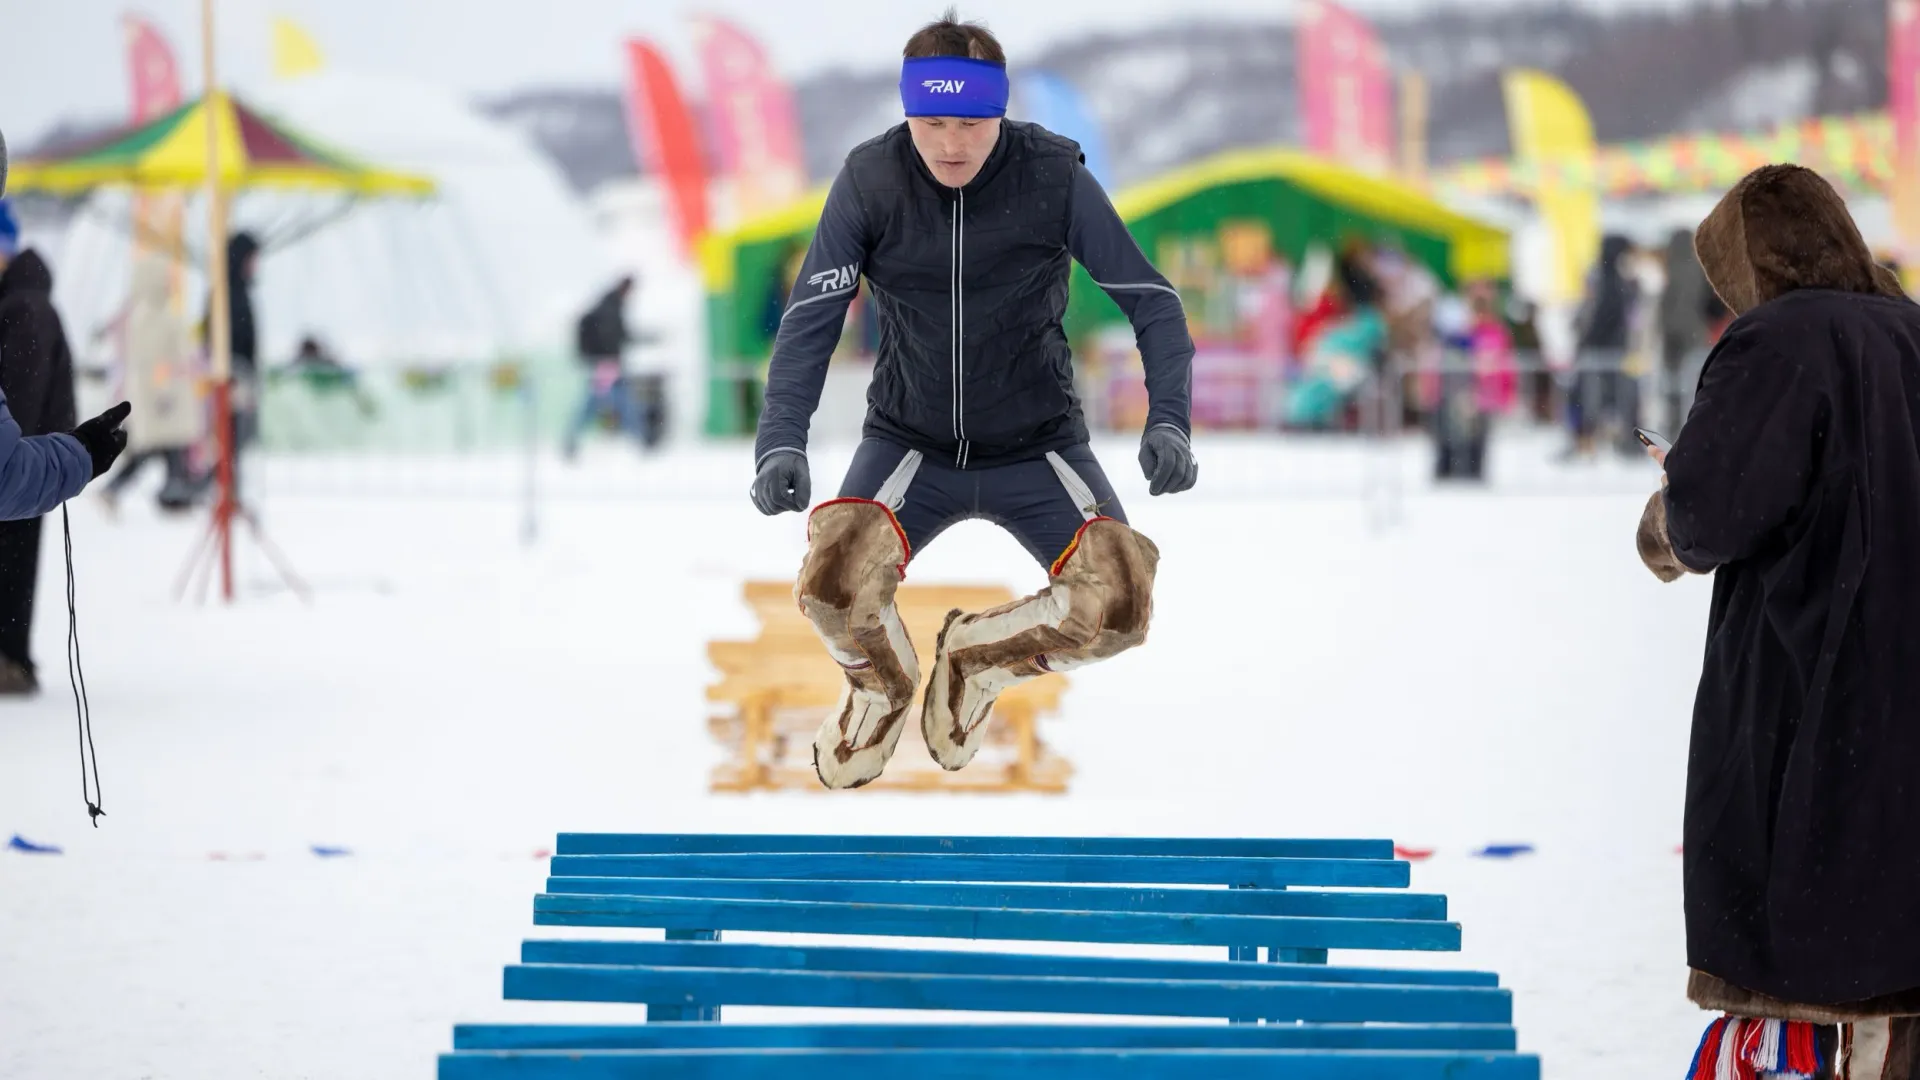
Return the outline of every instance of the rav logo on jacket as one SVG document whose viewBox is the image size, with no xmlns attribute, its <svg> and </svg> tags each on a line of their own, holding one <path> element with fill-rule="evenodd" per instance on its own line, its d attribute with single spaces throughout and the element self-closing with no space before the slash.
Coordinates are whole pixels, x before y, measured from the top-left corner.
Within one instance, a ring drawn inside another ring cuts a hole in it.
<svg viewBox="0 0 1920 1080">
<path fill-rule="evenodd" d="M 857 282 L 860 264 L 856 263 L 815 273 L 806 280 L 809 286 L 818 286 L 823 292 L 853 287 Z"/>
</svg>

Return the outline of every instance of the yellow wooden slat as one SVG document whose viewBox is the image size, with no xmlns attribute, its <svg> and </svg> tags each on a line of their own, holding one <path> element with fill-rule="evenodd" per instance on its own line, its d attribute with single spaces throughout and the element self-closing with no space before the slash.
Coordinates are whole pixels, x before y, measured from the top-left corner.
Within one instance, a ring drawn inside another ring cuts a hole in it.
<svg viewBox="0 0 1920 1080">
<path fill-rule="evenodd" d="M 722 677 L 705 689 L 708 701 L 734 706 L 735 715 L 710 721 L 710 733 L 733 753 L 733 759 L 716 768 L 709 779 L 712 791 L 820 788 L 810 761 L 812 734 L 842 692 L 845 675 L 824 650 L 815 631 L 795 605 L 791 582 L 756 581 L 745 584 L 743 596 L 762 624 L 754 640 L 710 640 L 707 657 Z M 880 790 L 1063 791 L 1072 768 L 1050 751 L 1035 729 L 1039 715 L 1056 710 L 1068 681 L 1055 673 L 1011 689 L 998 699 L 981 757 L 960 773 L 948 773 L 908 751 L 872 787 Z M 1008 603 L 1015 597 L 1003 587 L 928 585 L 901 587 L 895 599 L 924 668 L 949 610 L 976 612 Z"/>
</svg>

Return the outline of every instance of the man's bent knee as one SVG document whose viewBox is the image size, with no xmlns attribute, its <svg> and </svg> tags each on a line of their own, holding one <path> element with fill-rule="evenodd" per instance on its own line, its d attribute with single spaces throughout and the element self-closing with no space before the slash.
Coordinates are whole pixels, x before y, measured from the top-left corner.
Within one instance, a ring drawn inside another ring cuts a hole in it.
<svg viewBox="0 0 1920 1080">
<path fill-rule="evenodd" d="M 823 620 L 842 626 L 873 626 L 893 600 L 908 554 L 904 537 L 890 511 L 882 504 L 865 500 L 834 500 L 816 508 L 808 520 L 808 550 L 795 589 L 796 602 L 818 626 Z"/>
<path fill-rule="evenodd" d="M 951 647 L 963 678 L 985 669 L 1004 668 L 1023 678 L 1110 657 L 1144 642 L 1151 615 L 1151 597 L 1159 550 L 1147 538 L 1115 520 L 1097 519 L 1084 526 L 1067 551 L 1056 561 L 1048 588 L 1027 598 L 965 618 L 966 630 L 956 633 Z"/>
<path fill-rule="evenodd" d="M 1121 522 L 1097 518 L 1084 526 L 1054 566 L 1048 588 L 1027 598 L 974 615 L 951 612 L 938 640 L 935 664 L 922 713 L 922 727 L 930 752 L 945 769 L 957 769 L 969 763 L 980 745 L 987 717 L 1000 693 L 1030 679 L 1104 659 L 1143 643 L 1151 614 L 1151 595 L 1159 551 L 1150 541 Z"/>
<path fill-rule="evenodd" d="M 1143 642 L 1151 619 L 1152 593 L 1159 557 L 1158 549 L 1148 538 L 1118 521 L 1097 519 L 1088 523 L 1054 568 L 1054 587 L 1067 593 L 1067 613 L 1060 626 L 1061 634 L 1073 642 L 1072 651 L 1086 653 L 1084 660 L 1105 658 Z"/>
</svg>

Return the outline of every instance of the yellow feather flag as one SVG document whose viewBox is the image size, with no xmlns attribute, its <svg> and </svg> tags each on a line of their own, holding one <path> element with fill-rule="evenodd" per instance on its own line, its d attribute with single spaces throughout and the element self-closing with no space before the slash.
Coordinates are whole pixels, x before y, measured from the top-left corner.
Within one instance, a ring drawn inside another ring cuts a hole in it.
<svg viewBox="0 0 1920 1080">
<path fill-rule="evenodd" d="M 1594 184 L 1580 180 L 1593 177 L 1596 151 L 1590 118 L 1580 98 L 1562 82 L 1539 71 L 1523 69 L 1505 72 L 1503 88 L 1514 155 L 1537 207 L 1553 238 L 1554 256 L 1546 300 L 1571 303 L 1580 300 L 1587 272 L 1597 259 L 1600 237 L 1598 198 Z"/>
<path fill-rule="evenodd" d="M 277 16 L 273 21 L 273 63 L 275 76 L 279 78 L 293 78 L 319 72 L 324 66 L 323 56 L 313 37 L 292 20 Z"/>
</svg>

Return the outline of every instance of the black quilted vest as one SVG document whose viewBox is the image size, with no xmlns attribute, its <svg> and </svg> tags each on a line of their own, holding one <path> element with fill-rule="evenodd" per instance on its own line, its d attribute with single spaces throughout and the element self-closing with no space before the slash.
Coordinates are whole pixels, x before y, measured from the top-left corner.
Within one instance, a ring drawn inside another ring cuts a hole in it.
<svg viewBox="0 0 1920 1080">
<path fill-rule="evenodd" d="M 1082 156 L 1077 144 L 1031 124 L 1003 120 L 1001 137 L 978 177 L 959 190 L 941 184 L 925 169 L 905 123 L 851 151 L 846 163 L 863 204 L 870 250 L 863 268 L 881 332 L 869 400 L 866 434 L 893 440 L 956 466 L 977 468 L 1029 459 L 1088 440 L 1074 384 L 1070 350 L 1060 322 L 1066 308 L 1071 260 L 1066 244 L 1073 173 Z"/>
</svg>

